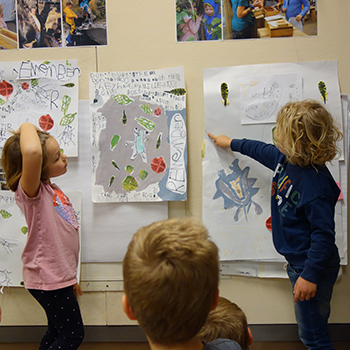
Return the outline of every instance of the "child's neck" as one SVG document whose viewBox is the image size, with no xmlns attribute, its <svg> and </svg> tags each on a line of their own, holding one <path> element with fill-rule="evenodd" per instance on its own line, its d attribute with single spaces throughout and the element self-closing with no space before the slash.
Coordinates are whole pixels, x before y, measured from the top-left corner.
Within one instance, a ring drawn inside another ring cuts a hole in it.
<svg viewBox="0 0 350 350">
<path fill-rule="evenodd" d="M 197 336 L 196 336 L 189 341 L 188 342 L 179 344 L 171 345 L 165 346 L 167 345 L 156 344 L 149 340 L 149 345 L 150 343 L 151 350 L 202 350 L 204 346 Z"/>
</svg>

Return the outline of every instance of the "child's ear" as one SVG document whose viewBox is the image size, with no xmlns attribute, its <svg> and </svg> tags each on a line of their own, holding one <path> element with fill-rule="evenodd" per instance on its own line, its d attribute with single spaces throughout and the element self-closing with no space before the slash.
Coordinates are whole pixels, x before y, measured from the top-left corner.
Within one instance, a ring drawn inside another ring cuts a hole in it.
<svg viewBox="0 0 350 350">
<path fill-rule="evenodd" d="M 217 307 L 219 298 L 219 290 L 218 288 L 215 294 L 211 309 L 209 310 L 211 311 L 215 309 Z"/>
<path fill-rule="evenodd" d="M 122 303 L 123 309 L 125 313 L 130 320 L 136 320 L 136 319 L 130 306 L 127 297 L 125 293 L 122 298 Z"/>
</svg>

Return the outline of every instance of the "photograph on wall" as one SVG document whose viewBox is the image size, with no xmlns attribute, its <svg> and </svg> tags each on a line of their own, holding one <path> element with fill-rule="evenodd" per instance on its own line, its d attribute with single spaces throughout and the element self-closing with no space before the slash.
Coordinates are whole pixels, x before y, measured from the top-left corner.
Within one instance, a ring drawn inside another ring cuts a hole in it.
<svg viewBox="0 0 350 350">
<path fill-rule="evenodd" d="M 0 49 L 17 49 L 17 31 L 16 10 L 16 0 L 0 0 Z"/>
<path fill-rule="evenodd" d="M 180 201 L 186 200 L 187 191 L 186 93 L 183 66 L 162 70 L 119 72 L 90 73 L 91 150 L 92 154 L 92 201 L 97 202 L 135 202 Z"/>
<path fill-rule="evenodd" d="M 69 157 L 78 157 L 78 95 L 79 89 L 78 80 L 80 73 L 77 60 L 35 61 L 0 62 L 0 110 L 1 114 L 0 137 L 0 152 L 7 138 L 11 135 L 11 131 L 16 131 L 22 123 L 29 122 L 50 133 L 58 142 L 62 151 Z"/>
<path fill-rule="evenodd" d="M 177 42 L 181 42 L 221 40 L 222 36 L 221 0 L 175 0 L 176 16 Z"/>
<path fill-rule="evenodd" d="M 16 12 L 17 10 L 18 33 L 18 47 L 21 49 L 48 47 L 62 47 L 62 29 L 61 6 L 61 1 L 29 0 L 17 0 L 17 5 Z"/>
<path fill-rule="evenodd" d="M 106 0 L 62 0 L 63 32 L 64 46 L 94 46 L 107 45 L 107 32 L 106 9 Z"/>
<path fill-rule="evenodd" d="M 247 0 L 243 1 L 233 0 L 175 0 L 176 26 L 176 37 L 177 42 L 190 42 L 218 40 L 273 38 L 280 37 L 302 37 L 317 36 L 318 27 L 317 16 L 317 0 L 297 0 L 292 2 L 279 0 L 257 0 L 253 1 Z"/>
</svg>

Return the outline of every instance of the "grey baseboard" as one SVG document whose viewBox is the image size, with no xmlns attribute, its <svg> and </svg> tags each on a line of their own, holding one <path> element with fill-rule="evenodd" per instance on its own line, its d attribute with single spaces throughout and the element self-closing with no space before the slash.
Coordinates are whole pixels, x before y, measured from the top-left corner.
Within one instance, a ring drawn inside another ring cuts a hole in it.
<svg viewBox="0 0 350 350">
<path fill-rule="evenodd" d="M 139 326 L 85 326 L 85 335 L 84 342 L 89 343 L 114 343 L 127 342 L 148 342 L 145 334 Z M 258 342 L 265 342 L 299 341 L 296 324 L 269 324 L 267 325 L 250 325 L 254 340 Z M 44 326 L 0 326 L 0 343 L 32 343 L 39 342 L 46 329 Z M 329 329 L 334 342 L 350 341 L 350 323 L 344 324 L 330 324 Z"/>
</svg>

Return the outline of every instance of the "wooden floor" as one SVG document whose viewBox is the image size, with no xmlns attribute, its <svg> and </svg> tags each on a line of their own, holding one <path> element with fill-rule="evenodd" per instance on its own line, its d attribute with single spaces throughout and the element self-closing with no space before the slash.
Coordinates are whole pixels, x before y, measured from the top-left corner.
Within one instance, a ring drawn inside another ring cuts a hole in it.
<svg viewBox="0 0 350 350">
<path fill-rule="evenodd" d="M 84 343 L 80 346 L 79 350 L 150 350 L 149 345 L 145 343 Z M 253 350 L 306 350 L 302 343 L 298 342 L 255 342 L 250 349 Z M 10 344 L 0 343 L 0 350 L 38 350 L 38 344 L 34 343 L 22 343 Z M 350 342 L 337 342 L 333 344 L 337 350 L 350 350 Z"/>
</svg>

